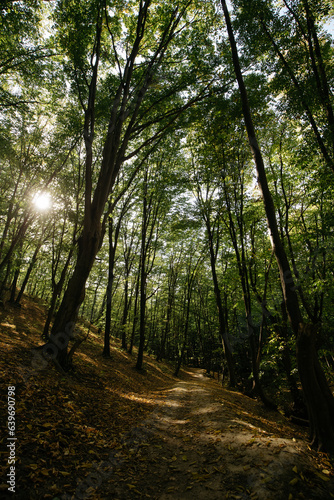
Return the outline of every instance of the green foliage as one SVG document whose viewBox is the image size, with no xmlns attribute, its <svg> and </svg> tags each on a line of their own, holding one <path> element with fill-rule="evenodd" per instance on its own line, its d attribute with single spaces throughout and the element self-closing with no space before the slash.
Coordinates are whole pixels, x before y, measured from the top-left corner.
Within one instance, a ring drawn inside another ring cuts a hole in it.
<svg viewBox="0 0 334 500">
<path fill-rule="evenodd" d="M 225 325 L 232 347 L 238 381 L 248 388 L 252 374 L 250 345 L 241 275 L 247 274 L 255 348 L 260 351 L 260 374 L 263 384 L 285 390 L 288 385 L 282 356 L 285 348 L 291 357 L 291 371 L 295 374 L 294 344 L 281 306 L 282 294 L 267 227 L 264 209 L 245 132 L 239 92 L 235 84 L 219 12 L 212 1 L 151 1 L 136 55 L 131 59 L 141 2 L 134 1 L 60 0 L 47 6 L 37 1 L 1 3 L 0 70 L 0 196 L 1 263 L 14 243 L 12 257 L 5 262 L 1 276 L 7 287 L 12 284 L 14 272 L 21 265 L 20 286 L 42 233 L 45 237 L 29 282 L 28 291 L 50 300 L 52 286 L 59 282 L 69 254 L 70 258 L 61 295 L 72 272 L 85 214 L 87 115 L 92 121 L 92 187 L 97 186 L 112 110 L 117 114 L 112 127 L 123 126 L 115 145 L 121 166 L 108 199 L 113 210 L 102 218 L 102 231 L 106 230 L 108 220 L 121 221 L 111 294 L 112 334 L 138 342 L 138 309 L 136 305 L 144 195 L 147 200 L 146 350 L 175 362 L 183 354 L 186 361 L 205 366 L 224 363 L 214 288 L 211 274 L 208 232 L 212 230 L 216 269 L 225 315 Z M 333 175 L 318 146 L 300 95 L 305 97 L 326 149 L 331 152 L 331 130 L 311 59 L 307 38 L 300 34 L 306 23 L 305 1 L 286 1 L 292 10 L 279 8 L 278 2 L 234 1 L 234 25 L 237 29 L 245 80 L 275 204 L 282 238 L 292 266 L 304 313 L 310 322 L 319 324 L 318 346 L 329 373 L 333 372 L 330 357 L 333 341 Z M 107 300 L 109 247 L 105 238 L 86 285 L 86 298 L 79 313 L 102 327 Z M 328 84 L 331 89 L 334 77 L 331 39 L 323 30 L 323 23 L 332 15 L 329 2 L 309 2 L 315 23 Z M 35 192 L 46 189 L 52 194 L 53 209 L 43 216 L 35 211 L 30 201 Z M 273 39 L 300 84 L 301 95 L 273 44 Z M 22 238 L 15 241 L 26 215 L 32 216 Z M 166 32 L 171 40 L 157 56 L 157 51 Z M 117 149 L 126 136 L 127 149 Z M 174 33 L 170 27 L 177 18 L 179 23 Z M 132 70 L 129 82 L 125 73 Z"/>
<path fill-rule="evenodd" d="M 46 71 L 49 58 L 52 52 L 47 40 L 42 38 L 41 33 L 43 14 L 42 2 L 40 0 L 10 1 L 5 0 L 1 3 L 0 11 L 0 110 L 18 108 L 26 110 L 29 102 L 34 101 L 35 95 L 40 89 L 38 87 L 41 82 L 41 75 Z"/>
</svg>

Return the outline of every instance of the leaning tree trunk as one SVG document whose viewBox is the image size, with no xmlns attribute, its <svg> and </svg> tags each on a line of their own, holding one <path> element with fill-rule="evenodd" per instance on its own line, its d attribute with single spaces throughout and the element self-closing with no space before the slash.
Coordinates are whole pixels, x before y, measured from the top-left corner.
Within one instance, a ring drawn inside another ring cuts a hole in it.
<svg viewBox="0 0 334 500">
<path fill-rule="evenodd" d="M 92 230 L 86 232 L 82 235 L 79 247 L 79 252 L 75 268 L 72 276 L 70 279 L 61 304 L 56 316 L 48 343 L 43 346 L 43 351 L 46 356 L 57 361 L 58 364 L 65 370 L 69 368 L 67 356 L 68 350 L 68 346 L 70 339 L 74 337 L 74 329 L 78 314 L 78 310 L 84 299 L 85 295 L 85 285 L 89 275 L 101 243 L 102 236 L 100 220 L 92 224 Z"/>
<path fill-rule="evenodd" d="M 154 74 L 164 58 L 165 53 L 175 33 L 184 11 L 179 12 L 176 8 L 172 13 L 166 27 L 163 31 L 151 58 L 144 69 L 140 84 L 133 87 L 136 67 L 136 62 L 147 28 L 147 20 L 149 16 L 150 1 L 140 2 L 138 11 L 136 31 L 132 45 L 125 60 L 124 70 L 111 104 L 108 129 L 104 144 L 101 164 L 96 185 L 93 189 L 93 147 L 95 123 L 95 101 L 97 88 L 102 32 L 104 25 L 104 9 L 97 9 L 95 41 L 91 55 L 92 76 L 88 86 L 88 100 L 85 106 L 84 135 L 86 151 L 85 172 L 85 211 L 82 235 L 80 239 L 79 250 L 77 260 L 73 274 L 69 282 L 54 322 L 49 342 L 40 348 L 62 367 L 66 367 L 68 361 L 67 352 L 69 341 L 72 336 L 79 308 L 85 297 L 85 285 L 103 238 L 101 220 L 107 200 L 124 160 L 128 145 L 135 127 L 138 123 L 140 109 L 146 94 L 152 82 Z M 153 138 L 160 136 L 158 132 L 148 140 L 143 139 L 142 144 L 153 142 Z"/>
<path fill-rule="evenodd" d="M 299 301 L 287 256 L 279 234 L 274 204 L 268 184 L 262 154 L 258 143 L 252 118 L 246 89 L 241 71 L 237 48 L 228 11 L 225 0 L 221 0 L 227 27 L 236 77 L 238 82 L 244 118 L 250 146 L 253 154 L 258 176 L 258 181 L 262 194 L 273 247 L 278 265 L 287 313 L 293 330 L 297 339 L 297 362 L 304 395 L 309 414 L 312 445 L 319 450 L 334 451 L 334 397 L 329 387 L 316 353 L 314 338 L 314 326 L 304 324 L 300 308 Z"/>
</svg>

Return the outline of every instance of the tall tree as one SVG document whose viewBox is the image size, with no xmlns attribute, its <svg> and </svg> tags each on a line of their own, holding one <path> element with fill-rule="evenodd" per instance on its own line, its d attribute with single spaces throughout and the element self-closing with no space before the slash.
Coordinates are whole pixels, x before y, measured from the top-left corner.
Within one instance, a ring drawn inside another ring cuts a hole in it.
<svg viewBox="0 0 334 500">
<path fill-rule="evenodd" d="M 142 214 L 141 237 L 141 246 L 139 268 L 140 298 L 139 303 L 140 307 L 139 320 L 140 318 L 139 331 L 139 340 L 138 353 L 136 367 L 138 370 L 142 369 L 146 330 L 146 304 L 148 299 L 147 292 L 147 281 L 155 262 L 160 235 L 161 225 L 167 210 L 169 199 L 165 196 L 168 192 L 164 185 L 164 171 L 166 167 L 164 158 L 159 156 L 150 158 L 151 165 L 146 168 L 143 175 L 142 192 Z"/>
<path fill-rule="evenodd" d="M 211 270 L 218 313 L 220 335 L 228 368 L 230 386 L 234 387 L 236 383 L 233 356 L 228 332 L 226 329 L 226 322 L 225 318 L 226 312 L 224 310 L 221 292 L 217 272 L 217 259 L 220 243 L 220 214 L 219 205 L 217 208 L 217 189 L 215 183 L 211 184 L 214 179 L 210 179 L 210 174 L 206 172 L 205 177 L 206 185 L 202 185 L 198 178 L 195 182 L 196 195 L 200 209 L 201 215 L 205 224 L 209 250 Z"/>
<path fill-rule="evenodd" d="M 167 91 L 162 84 L 159 91 L 160 72 L 163 72 L 163 62 L 166 57 L 171 63 L 181 49 L 168 52 L 173 43 L 184 37 L 189 26 L 185 20 L 191 1 L 180 1 L 175 7 L 173 3 L 158 3 L 157 9 L 152 9 L 152 0 L 140 1 L 137 13 L 131 4 L 129 13 L 122 10 L 122 3 L 117 4 L 115 11 L 112 4 L 93 0 L 79 5 L 59 2 L 58 9 L 59 14 L 58 21 L 61 40 L 72 66 L 74 80 L 84 111 L 84 133 L 86 149 L 85 200 L 85 213 L 77 260 L 73 273 L 54 321 L 51 340 L 44 350 L 65 367 L 67 363 L 67 346 L 72 335 L 79 307 L 84 298 L 85 284 L 102 241 L 102 217 L 108 196 L 123 162 L 139 153 L 145 145 L 152 144 L 180 114 L 182 110 L 197 100 L 197 95 L 184 103 L 181 93 L 189 86 L 189 80 L 185 80 L 183 74 Z M 93 172 L 93 146 L 96 128 L 99 64 L 104 57 L 112 59 L 108 84 L 113 96 L 108 103 L 109 112 L 107 131 L 104 139 L 99 171 Z M 133 145 L 132 152 L 127 152 L 130 140 Z M 154 115 L 147 120 L 146 115 L 149 111 Z M 120 53 L 117 48 L 121 43 L 123 48 Z M 95 187 L 93 182 L 96 177 Z"/>
<path fill-rule="evenodd" d="M 329 387 L 317 356 L 315 344 L 315 328 L 304 322 L 289 262 L 279 233 L 273 199 L 268 184 L 263 158 L 256 134 L 240 64 L 236 43 L 229 14 L 225 0 L 221 0 L 232 53 L 233 63 L 240 93 L 244 118 L 250 146 L 253 154 L 258 176 L 258 181 L 262 194 L 272 243 L 279 269 L 286 307 L 291 325 L 297 338 L 297 357 L 299 373 L 308 410 L 310 425 L 310 434 L 312 445 L 320 449 L 334 451 L 334 397 Z"/>
</svg>

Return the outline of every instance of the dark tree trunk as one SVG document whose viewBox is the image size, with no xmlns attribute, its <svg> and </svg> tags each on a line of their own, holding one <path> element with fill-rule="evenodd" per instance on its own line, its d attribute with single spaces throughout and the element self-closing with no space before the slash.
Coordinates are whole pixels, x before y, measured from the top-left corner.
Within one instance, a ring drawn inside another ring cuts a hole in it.
<svg viewBox="0 0 334 500">
<path fill-rule="evenodd" d="M 165 327 L 163 332 L 160 344 L 156 358 L 156 362 L 161 362 L 165 355 L 165 350 L 166 342 L 170 328 L 171 309 L 170 308 L 168 303 L 167 308 L 167 315 Z"/>
<path fill-rule="evenodd" d="M 172 262 L 170 265 L 168 280 L 168 295 L 167 302 L 166 321 L 164 330 L 162 336 L 156 359 L 159 363 L 164 358 L 165 354 L 166 341 L 170 330 L 170 322 L 171 320 L 174 301 L 175 289 L 177 277 L 177 272 L 174 270 Z"/>
<path fill-rule="evenodd" d="M 143 188 L 143 217 L 142 222 L 141 243 L 140 266 L 140 302 L 139 300 L 140 308 L 139 342 L 136 369 L 141 370 L 142 369 L 144 349 L 145 339 L 146 317 L 146 284 L 147 278 L 146 267 L 147 249 L 148 245 L 147 240 L 148 218 L 147 183 L 148 177 L 146 169 L 145 174 Z"/>
<path fill-rule="evenodd" d="M 128 352 L 130 354 L 132 354 L 134 343 L 135 337 L 138 318 L 138 301 L 139 295 L 140 277 L 138 272 L 137 281 L 136 279 L 135 296 L 134 307 L 133 320 L 132 331 L 131 335 L 130 344 Z"/>
<path fill-rule="evenodd" d="M 45 354 L 53 359 L 56 359 L 60 366 L 65 370 L 69 368 L 67 357 L 69 340 L 74 337 L 74 329 L 78 314 L 79 308 L 83 301 L 85 296 L 85 285 L 94 262 L 97 253 L 102 242 L 101 229 L 101 224 L 97 221 L 92 225 L 93 229 L 82 236 L 79 245 L 79 252 L 76 265 L 72 276 L 70 279 L 61 304 L 55 319 L 49 341 L 43 348 Z"/>
<path fill-rule="evenodd" d="M 277 410 L 277 405 L 270 400 L 265 394 L 260 380 L 259 373 L 259 365 L 257 361 L 257 349 L 255 339 L 255 334 L 253 326 L 250 315 L 246 314 L 247 318 L 248 330 L 249 340 L 251 355 L 252 367 L 253 385 L 252 390 L 255 395 L 260 397 L 261 400 L 268 409 Z"/>
<path fill-rule="evenodd" d="M 181 368 L 184 356 L 187 343 L 187 338 L 185 338 L 185 339 L 182 346 L 181 352 L 179 356 L 176 368 L 174 374 L 175 377 L 177 377 L 179 373 L 180 369 Z"/>
<path fill-rule="evenodd" d="M 11 271 L 11 261 L 8 261 L 7 265 L 6 272 L 3 279 L 0 282 L 0 304 L 4 304 L 6 301 L 7 293 L 9 288 L 8 287 L 8 282 Z"/>
<path fill-rule="evenodd" d="M 4 257 L 0 263 L 0 276 L 5 268 L 10 262 L 15 249 L 19 245 L 23 243 L 23 239 L 28 228 L 33 219 L 29 211 L 28 212 L 16 233 L 13 238 L 11 243 Z"/>
<path fill-rule="evenodd" d="M 214 250 L 214 245 L 211 225 L 209 220 L 206 220 L 207 229 L 209 242 L 210 258 L 212 276 L 214 287 L 214 291 L 217 309 L 218 309 L 219 329 L 220 336 L 225 356 L 229 374 L 229 383 L 230 387 L 235 387 L 236 383 L 235 376 L 234 364 L 231 347 L 228 336 L 228 333 L 225 328 L 225 318 L 221 295 L 216 269 L 216 258 Z"/>
<path fill-rule="evenodd" d="M 297 353 L 298 369 L 306 402 L 310 424 L 310 437 L 312 446 L 319 450 L 324 450 L 334 453 L 334 400 L 318 358 L 315 343 L 315 331 L 316 327 L 313 325 L 303 325 L 299 331 L 297 339 Z"/>
<path fill-rule="evenodd" d="M 115 258 L 120 226 L 121 220 L 121 216 L 116 227 L 115 234 L 115 241 L 113 241 L 113 220 L 110 215 L 109 220 L 109 249 L 108 278 L 108 282 L 106 294 L 107 299 L 106 308 L 105 324 L 104 341 L 103 356 L 109 358 L 110 356 L 110 340 L 111 322 L 112 300 L 112 290 L 114 278 L 114 272 Z"/>
<path fill-rule="evenodd" d="M 191 259 L 189 263 L 187 281 L 187 285 L 185 293 L 185 301 L 184 308 L 186 312 L 185 316 L 184 327 L 184 339 L 174 374 L 174 376 L 178 376 L 179 371 L 181 367 L 184 356 L 185 350 L 187 346 L 188 340 L 189 321 L 191 301 L 193 289 L 193 283 L 196 275 L 196 271 L 201 259 L 200 257 L 197 262 L 192 271 L 191 270 Z"/>
<path fill-rule="evenodd" d="M 33 255 L 28 268 L 24 279 L 19 292 L 16 298 L 15 302 L 18 306 L 19 305 L 26 287 L 32 271 L 35 264 L 37 260 L 37 256 L 42 244 L 41 242 L 36 248 Z"/>
<path fill-rule="evenodd" d="M 58 282 L 56 283 L 53 278 L 53 288 L 51 300 L 43 332 L 43 338 L 47 340 L 49 337 L 49 330 L 53 315 L 56 308 L 57 301 L 61 294 L 64 285 L 67 272 L 73 254 L 74 248 L 72 247 L 69 252 L 67 259 L 63 268 Z"/>
<path fill-rule="evenodd" d="M 189 321 L 190 311 L 191 297 L 191 293 L 192 279 L 191 281 L 188 285 L 187 295 L 186 315 L 184 327 L 184 340 L 182 346 L 180 355 L 179 355 L 174 375 L 176 377 L 178 376 L 182 363 L 185 351 L 187 344 L 188 337 Z"/>
<path fill-rule="evenodd" d="M 20 270 L 19 266 L 15 271 L 11 287 L 11 292 L 9 301 L 12 303 L 16 302 L 15 301 L 16 290 L 18 278 L 19 278 Z"/>
<path fill-rule="evenodd" d="M 48 311 L 47 317 L 45 323 L 42 336 L 43 339 L 48 340 L 49 338 L 49 330 L 52 319 L 56 306 L 57 300 L 61 292 L 61 288 L 59 283 L 56 283 L 53 289 L 50 305 Z"/>
<path fill-rule="evenodd" d="M 288 343 L 288 334 L 287 325 L 288 319 L 286 311 L 284 300 L 281 304 L 281 308 L 283 323 L 277 326 L 277 332 L 283 343 L 282 361 L 286 374 L 289 386 L 290 391 L 293 401 L 293 411 L 296 412 L 297 416 L 301 413 L 304 418 L 306 412 L 306 408 L 304 400 L 301 392 L 298 387 L 296 379 L 291 372 L 291 366 L 290 351 Z M 280 323 L 279 317 L 276 322 Z"/>
<path fill-rule="evenodd" d="M 145 264 L 142 260 L 141 270 L 140 283 L 140 307 L 139 336 L 139 342 L 137 359 L 136 368 L 138 370 L 142 370 L 145 340 L 146 318 L 146 279 Z"/>
<path fill-rule="evenodd" d="M 126 350 L 127 348 L 126 328 L 128 313 L 130 307 L 129 290 L 129 286 L 128 273 L 125 279 L 124 292 L 124 304 L 123 311 L 121 328 L 122 330 L 122 349 Z"/>
<path fill-rule="evenodd" d="M 123 254 L 125 266 L 125 274 L 124 297 L 124 303 L 122 319 L 122 348 L 127 351 L 127 329 L 126 327 L 133 296 L 133 287 L 129 295 L 129 280 L 130 274 L 133 264 L 135 257 L 136 251 L 133 247 L 134 240 L 135 236 L 135 227 L 132 227 L 129 244 L 127 241 L 127 229 L 125 225 L 125 230 L 123 233 L 124 237 L 123 250 Z"/>
<path fill-rule="evenodd" d="M 262 155 L 257 139 L 252 118 L 246 89 L 241 71 L 236 44 L 228 11 L 225 0 L 221 0 L 226 22 L 232 53 L 232 57 L 241 97 L 243 113 L 250 146 L 253 153 L 258 175 L 258 181 L 262 194 L 273 247 L 280 272 L 280 277 L 287 311 L 290 323 L 297 338 L 297 362 L 304 395 L 309 414 L 311 438 L 314 446 L 319 450 L 334 451 L 334 398 L 331 392 L 317 356 L 313 340 L 313 327 L 304 324 L 299 305 L 299 301 L 287 256 L 279 234 L 274 204 L 269 188 Z"/>
</svg>

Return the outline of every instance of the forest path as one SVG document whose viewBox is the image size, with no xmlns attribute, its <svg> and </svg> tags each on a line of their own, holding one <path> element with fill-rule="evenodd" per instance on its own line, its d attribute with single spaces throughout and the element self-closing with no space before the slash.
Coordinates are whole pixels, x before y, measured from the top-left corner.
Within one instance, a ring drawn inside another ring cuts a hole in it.
<svg viewBox="0 0 334 500">
<path fill-rule="evenodd" d="M 287 431 L 285 419 L 280 414 L 263 410 L 261 416 L 254 414 L 253 409 L 258 403 L 238 393 L 225 392 L 218 383 L 204 375 L 204 371 L 192 369 L 188 373 L 188 379 L 177 383 L 174 388 L 168 390 L 165 400 L 149 418 L 125 437 L 116 454 L 113 469 L 95 493 L 100 498 L 117 500 L 143 498 L 166 500 L 210 500 L 230 498 L 239 499 L 277 500 L 308 499 L 327 500 L 334 497 L 330 492 L 334 490 L 333 480 L 322 471 L 324 466 L 308 448 L 306 442 L 298 438 L 298 432 L 290 426 Z"/>
</svg>

